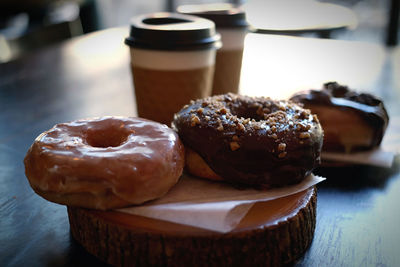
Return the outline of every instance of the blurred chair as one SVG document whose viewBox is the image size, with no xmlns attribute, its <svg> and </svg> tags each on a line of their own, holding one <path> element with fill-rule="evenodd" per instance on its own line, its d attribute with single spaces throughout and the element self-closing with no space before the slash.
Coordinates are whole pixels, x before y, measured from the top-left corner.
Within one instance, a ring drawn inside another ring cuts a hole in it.
<svg viewBox="0 0 400 267">
<path fill-rule="evenodd" d="M 56 1 L 46 0 L 23 0 L 19 1 L 9 0 L 0 0 L 0 62 L 4 62 L 18 57 L 35 49 L 45 46 L 50 45 L 75 36 L 98 29 L 98 17 L 94 0 L 60 0 Z"/>
<path fill-rule="evenodd" d="M 386 44 L 389 46 L 396 46 L 398 42 L 399 21 L 400 5 L 400 1 L 398 0 L 391 0 L 390 3 L 388 20 L 386 40 Z"/>
</svg>

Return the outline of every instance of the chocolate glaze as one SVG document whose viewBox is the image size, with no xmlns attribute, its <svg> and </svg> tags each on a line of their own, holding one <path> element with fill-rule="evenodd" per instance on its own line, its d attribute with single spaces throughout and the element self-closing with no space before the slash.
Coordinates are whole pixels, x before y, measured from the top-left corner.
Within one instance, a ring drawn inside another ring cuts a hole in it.
<svg viewBox="0 0 400 267">
<path fill-rule="evenodd" d="M 254 98 L 230 94 L 226 94 L 193 101 L 184 107 L 176 114 L 172 125 L 185 145 L 191 148 L 200 155 L 216 174 L 220 175 L 224 180 L 238 184 L 247 185 L 264 188 L 282 186 L 299 182 L 306 176 L 319 164 L 323 135 L 322 129 L 316 117 L 311 115 L 310 112 L 293 103 L 285 101 L 274 101 L 269 98 L 260 97 Z"/>
<path fill-rule="evenodd" d="M 373 95 L 365 93 L 358 93 L 350 89 L 346 86 L 341 85 L 336 82 L 329 82 L 324 84 L 322 90 L 308 90 L 297 93 L 289 99 L 295 102 L 303 103 L 306 108 L 312 109 L 311 105 L 324 105 L 357 111 L 360 116 L 369 124 L 374 131 L 374 134 L 370 146 L 357 149 L 369 149 L 376 146 L 379 146 L 381 142 L 389 121 L 389 117 L 382 101 Z"/>
</svg>

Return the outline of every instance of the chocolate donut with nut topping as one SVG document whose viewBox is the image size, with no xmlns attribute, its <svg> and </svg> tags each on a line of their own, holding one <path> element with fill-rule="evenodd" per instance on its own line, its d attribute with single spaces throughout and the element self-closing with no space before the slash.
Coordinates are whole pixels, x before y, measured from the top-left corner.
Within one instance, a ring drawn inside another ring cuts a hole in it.
<svg viewBox="0 0 400 267">
<path fill-rule="evenodd" d="M 323 137 L 323 131 L 316 116 L 312 115 L 309 110 L 304 109 L 298 105 L 287 101 L 275 101 L 265 97 L 251 97 L 232 94 L 226 94 L 193 101 L 188 105 L 184 106 L 175 116 L 172 126 L 177 131 L 187 150 L 187 156 L 186 167 L 192 174 L 206 178 L 226 181 L 234 184 L 262 188 L 279 187 L 300 182 L 320 163 L 320 155 Z M 196 162 L 205 163 L 206 166 L 198 167 L 189 165 Z"/>
<path fill-rule="evenodd" d="M 347 86 L 341 85 L 336 82 L 329 82 L 324 84 L 322 90 L 310 90 L 299 92 L 291 97 L 292 101 L 300 103 L 317 115 L 324 130 L 324 140 L 323 151 L 339 151 L 348 152 L 364 150 L 368 150 L 380 145 L 389 121 L 389 117 L 382 101 L 373 95 L 365 93 L 358 93 L 353 90 L 350 90 Z"/>
</svg>

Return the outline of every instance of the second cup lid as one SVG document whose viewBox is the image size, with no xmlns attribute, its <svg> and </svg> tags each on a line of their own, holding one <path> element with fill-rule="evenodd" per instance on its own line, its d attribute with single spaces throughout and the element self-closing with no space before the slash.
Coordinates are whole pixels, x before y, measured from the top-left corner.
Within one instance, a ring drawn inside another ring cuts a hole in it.
<svg viewBox="0 0 400 267">
<path fill-rule="evenodd" d="M 125 40 L 125 42 L 128 46 L 149 49 L 170 50 L 192 50 L 214 48 L 218 48 L 220 45 L 220 35 L 216 32 L 214 23 L 210 20 L 194 16 L 175 13 L 161 12 L 138 16 L 132 19 L 130 27 L 130 34 Z"/>
<path fill-rule="evenodd" d="M 248 23 L 246 19 L 246 15 L 244 10 L 229 3 L 215 3 L 213 4 L 205 4 L 183 5 L 177 7 L 177 12 L 184 14 L 196 15 L 213 21 L 216 25 L 217 28 L 241 28 L 248 27 Z"/>
</svg>

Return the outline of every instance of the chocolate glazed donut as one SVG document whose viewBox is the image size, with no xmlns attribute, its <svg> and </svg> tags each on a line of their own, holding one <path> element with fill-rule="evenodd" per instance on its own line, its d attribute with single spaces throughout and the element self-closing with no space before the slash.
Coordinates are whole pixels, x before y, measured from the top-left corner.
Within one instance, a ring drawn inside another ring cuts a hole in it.
<svg viewBox="0 0 400 267">
<path fill-rule="evenodd" d="M 193 101 L 184 107 L 176 114 L 172 125 L 179 135 L 185 146 L 197 152 L 213 171 L 224 180 L 236 184 L 261 188 L 279 187 L 300 182 L 320 163 L 320 154 L 323 137 L 322 129 L 316 116 L 312 115 L 310 112 L 293 103 L 285 101 L 274 101 L 269 98 L 260 97 L 256 98 L 231 94 L 226 94 Z"/>
<path fill-rule="evenodd" d="M 386 129 L 388 125 L 389 117 L 382 101 L 371 94 L 362 93 L 358 93 L 350 89 L 346 86 L 341 85 L 336 82 L 329 82 L 324 84 L 322 90 L 310 90 L 299 92 L 292 96 L 290 100 L 303 104 L 305 108 L 310 109 L 313 113 L 317 114 L 325 133 L 323 151 L 344 151 L 348 152 L 362 150 L 366 150 L 380 145 Z"/>
</svg>

